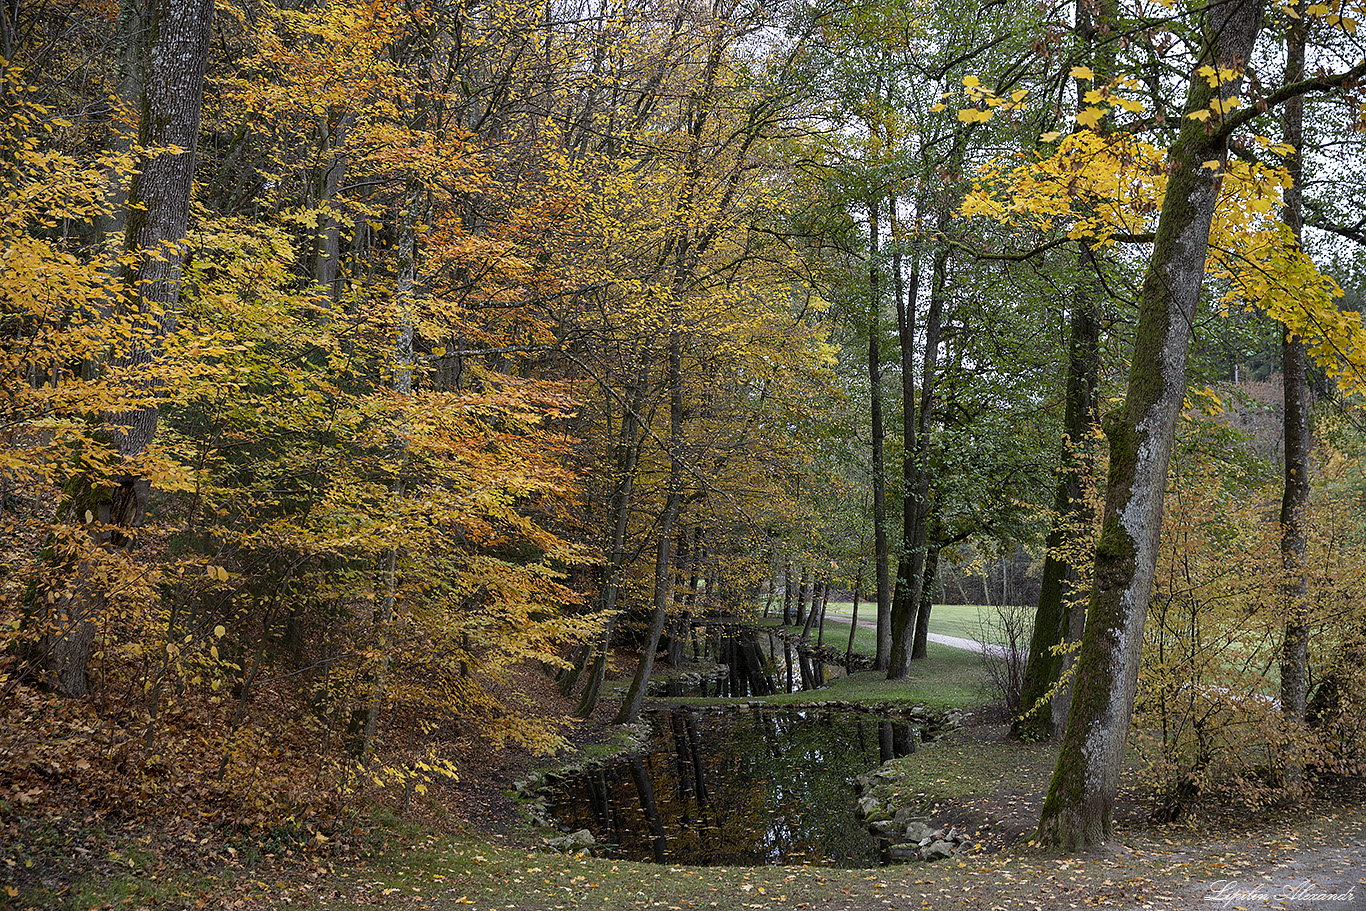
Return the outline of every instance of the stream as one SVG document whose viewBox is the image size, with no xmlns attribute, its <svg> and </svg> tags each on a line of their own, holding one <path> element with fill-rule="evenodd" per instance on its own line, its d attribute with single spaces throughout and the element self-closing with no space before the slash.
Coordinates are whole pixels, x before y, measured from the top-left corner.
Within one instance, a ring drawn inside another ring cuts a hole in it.
<svg viewBox="0 0 1366 911">
<path fill-rule="evenodd" d="M 920 737 L 914 725 L 864 713 L 830 710 L 781 711 L 754 709 L 720 711 L 673 710 L 650 713 L 651 734 L 648 751 L 552 782 L 548 810 L 567 830 L 588 829 L 612 856 L 635 860 L 696 865 L 813 864 L 851 868 L 876 866 L 884 860 L 879 844 L 855 816 L 856 777 L 892 758 L 913 752 Z"/>
</svg>

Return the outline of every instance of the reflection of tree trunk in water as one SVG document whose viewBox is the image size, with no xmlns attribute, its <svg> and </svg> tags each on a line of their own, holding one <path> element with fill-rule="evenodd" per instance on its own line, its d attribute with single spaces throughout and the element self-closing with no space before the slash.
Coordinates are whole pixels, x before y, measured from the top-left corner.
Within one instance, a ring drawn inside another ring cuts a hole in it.
<svg viewBox="0 0 1366 911">
<path fill-rule="evenodd" d="M 705 783 L 703 761 L 697 746 L 698 742 L 695 719 L 689 715 L 685 723 L 688 751 L 693 761 L 695 795 L 697 800 L 699 810 L 704 816 L 709 804 L 708 790 Z"/>
<path fill-rule="evenodd" d="M 652 851 L 656 862 L 660 863 L 665 862 L 667 842 L 663 826 L 657 809 L 652 782 L 642 759 L 636 758 L 631 761 L 631 774 L 641 801 L 641 805 L 652 835 Z"/>
<path fill-rule="evenodd" d="M 863 718 L 861 715 L 856 717 L 856 728 L 858 736 L 858 743 L 860 753 L 865 756 L 869 756 L 869 751 Z"/>
<path fill-rule="evenodd" d="M 794 692 L 793 663 L 793 659 L 791 643 L 784 639 L 786 667 L 786 692 Z"/>
<path fill-rule="evenodd" d="M 689 747 L 685 722 L 681 714 L 674 711 L 670 716 L 671 731 L 674 739 L 675 751 L 677 763 L 678 786 L 680 798 L 685 798 L 693 793 L 692 758 Z"/>
<path fill-rule="evenodd" d="M 916 751 L 916 729 L 906 724 L 893 724 L 893 750 L 897 757 L 906 756 Z"/>
<path fill-rule="evenodd" d="M 600 769 L 595 779 L 589 779 L 589 792 L 595 815 L 600 821 L 600 830 L 605 834 L 608 841 L 615 841 L 616 837 L 611 802 L 611 791 L 606 780 L 606 772 Z"/>
<path fill-rule="evenodd" d="M 746 628 L 744 644 L 748 657 L 748 670 L 750 677 L 750 686 L 751 694 L 757 696 L 765 696 L 772 695 L 773 689 L 771 682 L 764 670 L 764 659 L 761 647 L 757 639 L 757 633 L 752 629 Z"/>
<path fill-rule="evenodd" d="M 893 725 L 890 721 L 882 720 L 879 724 L 879 755 L 881 763 L 885 763 L 895 758 Z"/>
</svg>

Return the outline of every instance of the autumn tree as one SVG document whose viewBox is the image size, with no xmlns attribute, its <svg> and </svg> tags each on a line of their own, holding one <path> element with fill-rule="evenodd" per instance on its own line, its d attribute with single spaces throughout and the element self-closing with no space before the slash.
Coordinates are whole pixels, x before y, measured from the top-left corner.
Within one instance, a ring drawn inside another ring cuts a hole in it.
<svg viewBox="0 0 1366 911">
<path fill-rule="evenodd" d="M 75 522 L 96 523 L 94 545 L 130 543 L 146 514 L 151 485 L 149 471 L 138 464 L 151 444 L 158 418 L 159 381 L 148 376 L 166 335 L 175 326 L 190 200 L 204 79 L 214 14 L 213 0 L 189 3 L 153 2 L 135 12 L 143 31 L 136 36 L 135 65 L 143 70 L 138 145 L 145 151 L 129 187 L 124 260 L 120 276 L 126 289 L 128 307 L 137 314 L 132 337 L 111 356 L 109 366 L 128 387 L 127 409 L 108 415 L 109 434 L 124 465 L 117 477 L 76 477 L 62 509 Z M 95 636 L 100 595 L 88 584 L 82 590 L 57 598 L 54 633 L 47 647 L 49 672 L 59 692 L 79 697 L 87 692 L 86 670 Z M 88 575 L 88 569 L 77 569 L 77 575 Z"/>
</svg>

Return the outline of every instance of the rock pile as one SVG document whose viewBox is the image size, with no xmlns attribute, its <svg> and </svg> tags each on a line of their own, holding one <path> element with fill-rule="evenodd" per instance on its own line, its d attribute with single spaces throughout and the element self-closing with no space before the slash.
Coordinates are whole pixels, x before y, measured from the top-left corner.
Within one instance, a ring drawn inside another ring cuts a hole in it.
<svg viewBox="0 0 1366 911">
<path fill-rule="evenodd" d="M 881 768 L 856 779 L 861 795 L 856 806 L 856 814 L 885 846 L 892 861 L 933 861 L 950 857 L 955 853 L 972 850 L 976 846 L 967 834 L 951 827 L 935 827 L 928 816 L 918 816 L 908 807 L 893 805 L 899 794 L 894 788 L 900 773 L 884 764 Z M 906 713 L 910 720 L 918 725 L 921 741 L 930 742 L 943 734 L 963 726 L 967 717 L 956 709 L 938 716 L 929 712 L 925 706 L 918 705 Z"/>
</svg>

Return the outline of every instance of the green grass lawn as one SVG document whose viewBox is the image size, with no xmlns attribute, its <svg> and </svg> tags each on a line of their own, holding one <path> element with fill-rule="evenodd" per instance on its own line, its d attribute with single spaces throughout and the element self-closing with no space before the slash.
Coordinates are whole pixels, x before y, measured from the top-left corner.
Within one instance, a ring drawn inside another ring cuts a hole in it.
<svg viewBox="0 0 1366 911">
<path fill-rule="evenodd" d="M 984 637 L 982 628 L 983 618 L 990 618 L 995 609 L 989 606 L 975 605 L 952 605 L 940 604 L 934 606 L 931 612 L 929 629 L 931 633 L 981 641 L 994 641 L 1000 644 L 1000 637 L 988 634 Z M 849 618 L 852 608 L 852 602 L 844 601 L 840 602 L 832 601 L 827 605 L 827 645 L 830 637 L 831 621 L 835 618 Z M 874 602 L 862 601 L 859 607 L 859 622 L 872 622 L 876 616 L 876 606 Z M 844 627 L 844 635 L 847 636 L 847 623 Z M 856 642 L 856 651 L 863 651 Z"/>
<path fill-rule="evenodd" d="M 768 701 L 780 704 L 797 704 L 805 702 L 833 700 L 911 705 L 923 702 L 933 709 L 975 706 L 991 698 L 981 657 L 978 653 L 930 642 L 926 660 L 913 662 L 910 674 L 905 680 L 887 681 L 883 672 L 865 671 L 830 681 L 828 686 L 818 690 L 771 696 Z M 847 620 L 833 619 L 827 614 L 824 642 L 826 646 L 843 652 L 848 642 L 849 624 Z M 876 632 L 861 626 L 855 632 L 854 652 L 871 655 L 876 651 Z M 780 649 L 776 654 L 779 662 L 784 659 Z M 767 644 L 761 636 L 761 643 L 767 651 Z"/>
</svg>

